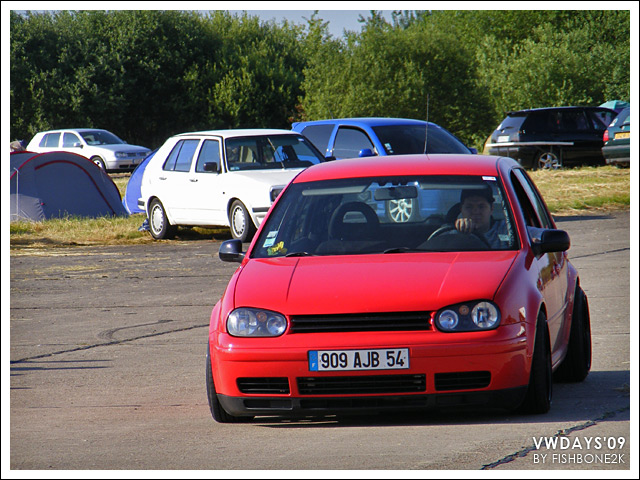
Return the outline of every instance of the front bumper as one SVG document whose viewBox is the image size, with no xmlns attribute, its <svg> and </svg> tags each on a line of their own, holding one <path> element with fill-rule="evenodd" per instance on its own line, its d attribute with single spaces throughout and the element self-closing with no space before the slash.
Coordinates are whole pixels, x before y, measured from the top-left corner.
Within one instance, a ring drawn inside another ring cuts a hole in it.
<svg viewBox="0 0 640 480">
<path fill-rule="evenodd" d="M 275 344 L 265 349 L 264 344 L 231 337 L 224 334 L 214 335 L 210 345 L 214 380 L 220 403 L 227 412 L 236 416 L 314 414 L 344 412 L 374 412 L 388 410 L 475 406 L 514 408 L 520 404 L 528 384 L 530 364 L 524 326 L 520 324 L 504 325 L 494 331 L 463 334 L 446 334 L 431 331 L 376 334 L 371 332 L 352 335 L 304 334 L 290 335 L 296 339 L 268 339 Z M 313 350 L 372 349 L 409 348 L 410 368 L 398 370 L 310 371 L 308 351 Z"/>
</svg>

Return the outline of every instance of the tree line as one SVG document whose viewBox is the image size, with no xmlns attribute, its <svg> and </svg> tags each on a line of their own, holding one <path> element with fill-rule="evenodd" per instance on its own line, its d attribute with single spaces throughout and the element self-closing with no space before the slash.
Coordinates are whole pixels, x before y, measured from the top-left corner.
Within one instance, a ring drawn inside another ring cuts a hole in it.
<svg viewBox="0 0 640 480">
<path fill-rule="evenodd" d="M 450 130 L 470 146 L 480 147 L 509 110 L 562 105 L 598 105 L 611 99 L 630 100 L 630 14 L 629 10 L 529 11 L 395 11 L 389 21 L 376 11 L 361 20 L 360 32 L 346 32 L 339 38 L 329 35 L 328 24 L 315 12 L 303 25 L 261 20 L 249 13 L 234 16 L 225 11 L 126 11 L 100 11 L 10 12 L 10 92 L 11 138 L 28 140 L 38 131 L 56 128 L 89 127 L 108 129 L 129 142 L 155 148 L 171 135 L 187 131 L 227 128 L 290 128 L 292 121 L 359 116 L 380 116 L 428 119 Z"/>
</svg>

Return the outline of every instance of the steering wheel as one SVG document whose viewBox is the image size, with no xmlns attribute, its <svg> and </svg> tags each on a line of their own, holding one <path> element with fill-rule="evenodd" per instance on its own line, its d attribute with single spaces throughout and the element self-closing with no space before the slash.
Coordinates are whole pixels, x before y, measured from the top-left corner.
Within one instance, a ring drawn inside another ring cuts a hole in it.
<svg viewBox="0 0 640 480">
<path fill-rule="evenodd" d="M 459 246 L 475 246 L 472 244 L 480 244 L 487 249 L 491 249 L 491 246 L 486 238 L 482 235 L 476 232 L 466 233 L 458 231 L 453 224 L 444 224 L 430 235 L 425 243 L 429 243 L 441 236 L 448 233 L 453 232 L 457 235 L 463 236 L 457 238 L 464 238 L 466 244 L 471 243 L 471 245 L 458 245 L 462 242 L 453 242 L 452 246 L 455 248 Z M 471 242 L 467 241 L 471 238 Z"/>
</svg>

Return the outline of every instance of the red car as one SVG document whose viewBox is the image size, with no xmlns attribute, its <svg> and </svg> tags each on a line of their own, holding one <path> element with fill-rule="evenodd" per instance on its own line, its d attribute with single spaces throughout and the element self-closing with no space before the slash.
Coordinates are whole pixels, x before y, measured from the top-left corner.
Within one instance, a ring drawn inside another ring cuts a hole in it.
<svg viewBox="0 0 640 480">
<path fill-rule="evenodd" d="M 571 242 L 566 232 L 558 230 L 537 188 L 517 162 L 507 158 L 472 155 L 433 154 L 344 160 L 316 165 L 301 172 L 278 197 L 245 254 L 239 240 L 224 241 L 218 254 L 222 260 L 241 263 L 211 314 L 206 369 L 208 397 L 212 417 L 219 422 L 234 422 L 257 416 L 301 416 L 452 407 L 517 409 L 527 413 L 544 413 L 550 409 L 553 378 L 581 382 L 591 369 L 591 340 L 588 301 L 566 252 Z M 389 202 L 413 210 L 408 222 L 394 222 L 387 214 Z"/>
</svg>

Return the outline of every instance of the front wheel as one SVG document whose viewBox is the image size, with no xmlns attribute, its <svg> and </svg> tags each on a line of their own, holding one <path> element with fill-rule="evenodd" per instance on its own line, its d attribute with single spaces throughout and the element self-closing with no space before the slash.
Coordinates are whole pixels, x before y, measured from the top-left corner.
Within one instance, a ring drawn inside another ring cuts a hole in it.
<svg viewBox="0 0 640 480">
<path fill-rule="evenodd" d="M 93 156 L 92 158 L 91 156 L 91 161 L 97 166 L 103 170 L 107 171 L 106 170 L 106 165 L 103 159 L 99 156 Z"/>
<path fill-rule="evenodd" d="M 521 413 L 534 414 L 540 414 L 547 413 L 550 408 L 552 399 L 553 379 L 550 345 L 549 337 L 546 322 L 546 316 L 542 311 L 538 317 L 535 338 L 534 349 L 530 373 L 530 378 L 526 395 L 520 409 Z"/>
<path fill-rule="evenodd" d="M 238 239 L 243 242 L 249 242 L 253 237 L 256 231 L 256 228 L 244 204 L 240 200 L 235 200 L 232 204 L 229 213 L 229 221 L 231 234 L 234 239 Z"/>
<path fill-rule="evenodd" d="M 209 346 L 207 346 L 206 365 L 206 385 L 208 402 L 211 414 L 214 420 L 220 423 L 235 423 L 249 421 L 254 418 L 250 416 L 246 417 L 240 417 L 232 415 L 226 412 L 218 400 L 213 378 L 212 371 L 211 359 L 209 350 Z"/>
<path fill-rule="evenodd" d="M 153 238 L 158 239 L 172 238 L 178 229 L 170 223 L 168 219 L 164 208 L 160 200 L 155 199 L 150 203 L 149 214 L 149 230 Z"/>
</svg>

